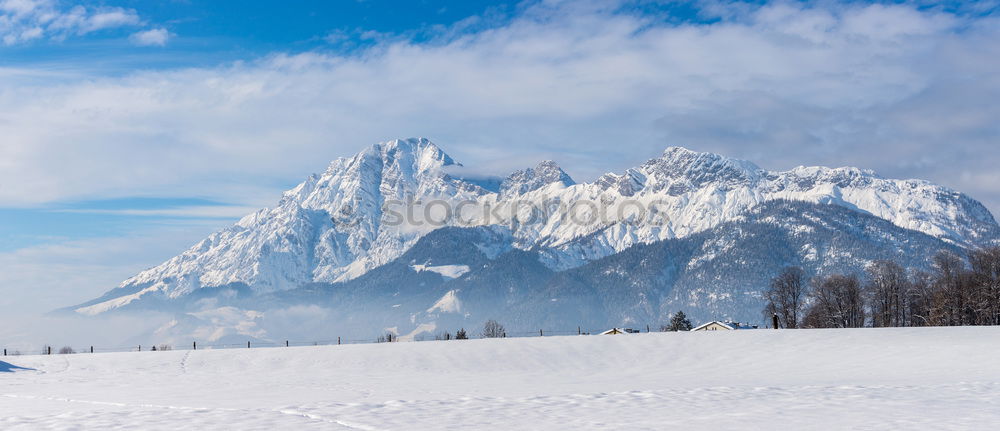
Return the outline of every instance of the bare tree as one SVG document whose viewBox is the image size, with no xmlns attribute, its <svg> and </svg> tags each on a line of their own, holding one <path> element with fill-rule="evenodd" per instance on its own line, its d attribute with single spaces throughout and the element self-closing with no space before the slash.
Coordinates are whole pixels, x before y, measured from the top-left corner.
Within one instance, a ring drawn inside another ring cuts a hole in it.
<svg viewBox="0 0 1000 431">
<path fill-rule="evenodd" d="M 864 326 L 866 320 L 864 299 L 857 276 L 832 275 L 824 278 L 817 277 L 813 281 L 813 289 L 811 293 L 811 305 L 804 320 L 804 326 L 822 328 L 854 328 Z"/>
<path fill-rule="evenodd" d="M 977 315 L 976 324 L 989 325 L 1000 325 L 1000 247 L 991 247 L 971 252 L 969 259 L 971 268 L 971 281 L 974 285 L 973 306 Z"/>
<path fill-rule="evenodd" d="M 780 275 L 773 279 L 765 294 L 767 304 L 764 313 L 769 318 L 776 313 L 783 328 L 798 328 L 799 317 L 806 291 L 804 280 L 804 272 L 800 267 L 792 266 L 784 269 Z"/>
<path fill-rule="evenodd" d="M 934 281 L 934 298 L 932 308 L 932 322 L 936 325 L 961 325 L 968 324 L 968 299 L 966 281 L 967 273 L 965 265 L 961 258 L 952 252 L 942 251 L 933 257 Z"/>
<path fill-rule="evenodd" d="M 906 300 L 909 288 L 909 282 L 904 269 L 893 261 L 880 260 L 872 263 L 867 269 L 868 281 L 865 287 L 865 292 L 871 308 L 872 320 L 872 327 L 898 327 L 906 325 Z"/>
<path fill-rule="evenodd" d="M 481 334 L 483 338 L 500 338 L 505 336 L 505 328 L 500 323 L 496 321 L 491 319 L 486 322 L 483 329 Z"/>
<path fill-rule="evenodd" d="M 76 353 L 74 349 L 68 346 L 63 346 L 65 347 L 60 348 L 58 352 L 58 354 L 72 354 Z"/>
<path fill-rule="evenodd" d="M 810 282 L 811 290 L 808 295 L 808 305 L 799 323 L 802 327 L 858 327 L 869 323 L 875 327 L 908 326 L 1000 325 L 1000 245 L 971 251 L 964 257 L 949 250 L 940 251 L 931 258 L 931 272 L 908 271 L 892 261 L 875 261 L 866 268 L 867 277 L 864 288 L 860 288 L 856 277 L 839 275 L 815 278 Z M 765 295 L 767 305 L 764 311 L 768 317 L 777 316 L 785 327 L 792 327 L 796 310 L 794 268 L 790 268 L 774 279 Z"/>
<path fill-rule="evenodd" d="M 934 324 L 933 318 L 935 297 L 933 275 L 923 271 L 918 271 L 913 274 L 909 283 L 909 289 L 907 295 L 908 326 L 928 326 Z"/>
<path fill-rule="evenodd" d="M 1000 246 L 970 251 L 967 261 L 953 252 L 943 251 L 932 257 L 932 273 L 916 273 L 908 295 L 909 319 L 912 324 L 944 326 L 963 325 L 1000 325 Z"/>
</svg>

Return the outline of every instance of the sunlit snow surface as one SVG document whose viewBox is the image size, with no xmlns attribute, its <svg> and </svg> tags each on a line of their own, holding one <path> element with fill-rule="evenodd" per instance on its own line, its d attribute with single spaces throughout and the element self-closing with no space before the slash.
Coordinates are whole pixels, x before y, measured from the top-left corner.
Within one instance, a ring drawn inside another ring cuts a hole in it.
<svg viewBox="0 0 1000 431">
<path fill-rule="evenodd" d="M 1000 420 L 1000 327 L 970 327 L 964 328 L 829 330 L 759 330 L 705 333 L 669 333 L 428 342 L 335 346 L 4 357 L 0 369 L 0 430 L 68 429 L 413 430 L 493 429 L 861 429 L 993 429 Z"/>
</svg>

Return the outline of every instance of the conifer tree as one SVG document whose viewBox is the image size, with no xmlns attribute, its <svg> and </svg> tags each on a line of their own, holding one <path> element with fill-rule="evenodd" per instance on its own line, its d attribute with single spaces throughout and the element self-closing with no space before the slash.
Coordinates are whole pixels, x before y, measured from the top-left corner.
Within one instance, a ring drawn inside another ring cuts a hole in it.
<svg viewBox="0 0 1000 431">
<path fill-rule="evenodd" d="M 682 311 L 678 311 L 671 319 L 670 324 L 666 330 L 674 332 L 679 331 L 689 331 L 694 327 L 690 321 Z"/>
</svg>

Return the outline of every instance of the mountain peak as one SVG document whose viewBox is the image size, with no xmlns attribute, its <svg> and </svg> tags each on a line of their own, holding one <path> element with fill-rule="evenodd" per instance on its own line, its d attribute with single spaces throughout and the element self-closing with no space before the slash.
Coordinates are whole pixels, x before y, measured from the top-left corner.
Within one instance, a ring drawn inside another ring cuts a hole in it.
<svg viewBox="0 0 1000 431">
<path fill-rule="evenodd" d="M 532 170 L 536 176 L 548 178 L 561 182 L 567 186 L 575 184 L 575 181 L 555 162 L 551 160 L 543 160 L 536 165 Z"/>
<path fill-rule="evenodd" d="M 659 160 L 676 165 L 682 166 L 695 169 L 703 169 L 712 165 L 723 165 L 726 167 L 748 173 L 755 173 L 763 170 L 758 166 L 750 161 L 727 157 L 716 153 L 706 152 L 700 152 L 677 146 L 672 146 L 666 148 Z"/>
<path fill-rule="evenodd" d="M 638 169 L 647 179 L 646 186 L 652 186 L 654 190 L 681 182 L 685 183 L 685 187 L 699 187 L 704 184 L 713 183 L 729 185 L 741 183 L 752 183 L 767 173 L 752 162 L 730 158 L 714 153 L 693 151 L 682 147 L 668 147 L 659 158 L 649 160 Z"/>
<path fill-rule="evenodd" d="M 352 166 L 357 166 L 368 161 L 378 161 L 385 165 L 399 164 L 400 161 L 407 160 L 413 161 L 414 166 L 419 171 L 425 171 L 433 168 L 454 165 L 458 164 L 438 146 L 426 138 L 407 138 L 387 141 L 368 146 L 353 156 L 337 158 L 328 166 L 325 175 L 334 174 Z"/>
<path fill-rule="evenodd" d="M 432 169 L 457 164 L 454 160 L 435 144 L 426 138 L 409 138 L 405 139 L 397 139 L 373 145 L 370 150 L 381 157 L 384 163 L 389 164 L 395 161 L 412 160 L 417 171 L 422 172 Z"/>
<path fill-rule="evenodd" d="M 505 195 L 514 194 L 521 194 L 536 190 L 554 183 L 559 183 L 565 186 L 570 186 L 575 184 L 574 180 L 553 161 L 549 160 L 545 160 L 537 164 L 535 167 L 516 171 L 506 178 L 501 185 L 501 193 Z"/>
</svg>

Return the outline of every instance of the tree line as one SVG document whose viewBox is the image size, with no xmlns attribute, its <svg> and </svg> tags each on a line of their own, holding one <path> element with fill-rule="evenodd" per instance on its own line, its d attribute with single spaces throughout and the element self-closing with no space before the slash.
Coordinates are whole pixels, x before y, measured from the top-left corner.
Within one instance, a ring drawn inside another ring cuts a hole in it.
<svg viewBox="0 0 1000 431">
<path fill-rule="evenodd" d="M 781 328 L 825 328 L 990 325 L 1000 325 L 1000 247 L 990 247 L 971 251 L 964 257 L 949 251 L 939 252 L 931 259 L 930 270 L 908 270 L 890 260 L 876 260 L 865 269 L 862 278 L 854 274 L 832 274 L 808 279 L 801 267 L 788 267 L 772 280 L 764 295 L 766 305 L 763 311 L 768 320 L 776 315 Z"/>
</svg>

